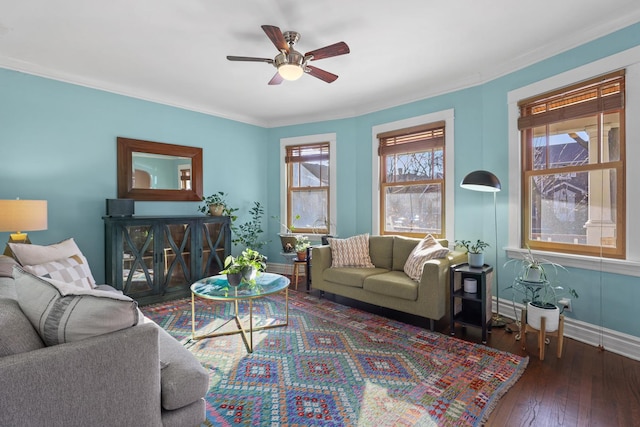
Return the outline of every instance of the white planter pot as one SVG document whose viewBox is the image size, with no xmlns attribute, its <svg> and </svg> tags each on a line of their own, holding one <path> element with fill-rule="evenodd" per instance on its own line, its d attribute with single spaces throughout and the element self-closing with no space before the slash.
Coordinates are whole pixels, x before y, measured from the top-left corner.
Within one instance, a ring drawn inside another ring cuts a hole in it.
<svg viewBox="0 0 640 427">
<path fill-rule="evenodd" d="M 538 268 L 528 268 L 526 271 L 525 277 L 523 277 L 523 279 L 529 282 L 541 282 L 542 272 L 542 270 Z"/>
<path fill-rule="evenodd" d="M 469 266 L 474 267 L 483 267 L 484 265 L 484 253 L 480 253 L 476 254 L 472 253 L 468 253 L 468 262 Z"/>
<path fill-rule="evenodd" d="M 545 328 L 546 332 L 553 332 L 558 330 L 560 310 L 557 306 L 553 306 L 553 308 L 541 308 L 531 304 L 531 302 L 527 302 L 527 324 L 540 331 L 541 323 L 541 318 L 545 316 Z"/>
</svg>

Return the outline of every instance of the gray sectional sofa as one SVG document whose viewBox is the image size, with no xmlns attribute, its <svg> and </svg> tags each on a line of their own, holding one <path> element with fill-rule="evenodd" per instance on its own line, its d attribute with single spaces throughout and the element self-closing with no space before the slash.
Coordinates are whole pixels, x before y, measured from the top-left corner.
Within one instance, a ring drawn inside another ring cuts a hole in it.
<svg viewBox="0 0 640 427">
<path fill-rule="evenodd" d="M 376 268 L 332 267 L 332 251 L 329 245 L 312 247 L 311 285 L 313 289 L 338 295 L 371 304 L 424 317 L 430 319 L 430 328 L 434 330 L 435 322 L 447 314 L 449 288 L 449 266 L 468 261 L 466 252 L 450 252 L 446 257 L 427 261 L 424 265 L 420 281 L 413 281 L 404 271 L 405 263 L 411 252 L 421 240 L 397 236 L 369 236 L 369 257 Z M 448 240 L 438 240 L 442 246 L 448 247 Z"/>
<path fill-rule="evenodd" d="M 112 332 L 76 341 L 47 346 L 22 309 L 17 299 L 15 279 L 8 277 L 0 277 L 0 393 L 0 426 L 199 426 L 205 419 L 205 398 L 209 382 L 208 373 L 194 356 L 164 330 L 141 314 L 136 325 Z"/>
</svg>

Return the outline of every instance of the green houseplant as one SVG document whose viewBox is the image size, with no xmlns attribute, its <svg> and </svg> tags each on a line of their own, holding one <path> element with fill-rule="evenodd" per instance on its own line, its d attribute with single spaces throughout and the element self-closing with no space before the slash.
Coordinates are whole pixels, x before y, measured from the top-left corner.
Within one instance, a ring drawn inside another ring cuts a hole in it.
<svg viewBox="0 0 640 427">
<path fill-rule="evenodd" d="M 308 236 L 302 235 L 297 235 L 294 247 L 295 252 L 296 250 L 298 260 L 306 260 L 306 254 L 307 248 L 311 247 Z"/>
<path fill-rule="evenodd" d="M 241 254 L 236 257 L 230 255 L 225 260 L 225 268 L 219 274 L 226 274 L 228 282 L 232 286 L 238 286 L 242 281 L 251 284 L 255 284 L 255 279 L 260 272 L 263 272 L 266 268 L 266 256 L 253 249 L 247 248 Z"/>
<path fill-rule="evenodd" d="M 287 226 L 286 224 L 282 222 L 279 216 L 272 216 L 272 218 L 279 222 L 281 227 L 280 238 L 283 252 L 288 253 L 293 252 L 295 249 L 296 238 L 293 234 L 295 229 L 295 222 L 301 218 L 299 214 L 295 215 L 291 224 Z M 282 230 L 286 230 L 283 233 Z"/>
<path fill-rule="evenodd" d="M 559 316 L 564 310 L 564 306 L 560 306 L 559 300 L 567 296 L 578 298 L 578 294 L 574 289 L 560 286 L 557 278 L 559 270 L 567 271 L 562 265 L 536 256 L 532 252 L 527 245 L 527 251 L 522 258 L 508 260 L 504 265 L 515 264 L 516 278 L 513 285 L 507 289 L 514 289 L 514 301 L 516 292 L 522 294 L 522 302 L 526 304 L 527 314 L 527 323 L 536 329 L 540 329 L 542 316 L 546 318 L 546 328 L 549 333 L 557 330 L 559 323 Z"/>
<path fill-rule="evenodd" d="M 261 239 L 261 235 L 263 234 L 262 223 L 262 218 L 264 214 L 264 208 L 261 203 L 256 201 L 253 207 L 249 210 L 250 216 L 249 220 L 239 225 L 234 224 L 235 218 L 232 218 L 232 222 L 231 229 L 235 237 L 233 238 L 232 243 L 236 245 L 241 246 L 255 250 L 261 250 L 268 242 Z"/>
<path fill-rule="evenodd" d="M 461 247 L 465 248 L 468 253 L 468 262 L 471 267 L 484 267 L 484 250 L 491 245 L 479 239 L 474 243 L 468 240 L 455 240 L 455 247 Z"/>
<path fill-rule="evenodd" d="M 226 199 L 227 195 L 223 191 L 218 191 L 218 192 L 202 198 L 203 205 L 199 206 L 198 209 L 201 213 L 208 214 L 214 216 L 219 216 L 223 215 L 230 216 L 233 222 L 236 218 L 234 214 L 238 209 L 230 207 Z"/>
</svg>

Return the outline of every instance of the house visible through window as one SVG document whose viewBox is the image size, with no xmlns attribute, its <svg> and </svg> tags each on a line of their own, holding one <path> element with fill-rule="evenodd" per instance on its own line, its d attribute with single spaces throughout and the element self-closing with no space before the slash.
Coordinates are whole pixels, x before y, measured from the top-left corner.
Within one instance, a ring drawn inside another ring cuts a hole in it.
<svg viewBox="0 0 640 427">
<path fill-rule="evenodd" d="M 523 244 L 535 249 L 622 258 L 625 252 L 625 112 L 624 105 L 625 83 L 624 72 L 620 71 L 522 101 L 518 105 L 520 109 L 518 124 L 522 145 L 522 230 Z"/>
<path fill-rule="evenodd" d="M 313 232 L 327 234 L 331 223 L 330 212 L 330 142 L 285 146 L 286 177 L 287 187 L 287 200 L 286 225 L 295 225 L 295 233 L 309 233 Z"/>
<path fill-rule="evenodd" d="M 445 121 L 377 134 L 379 142 L 378 153 L 380 164 L 380 234 L 394 234 L 421 237 L 428 233 L 438 237 L 444 237 L 445 221 Z"/>
</svg>

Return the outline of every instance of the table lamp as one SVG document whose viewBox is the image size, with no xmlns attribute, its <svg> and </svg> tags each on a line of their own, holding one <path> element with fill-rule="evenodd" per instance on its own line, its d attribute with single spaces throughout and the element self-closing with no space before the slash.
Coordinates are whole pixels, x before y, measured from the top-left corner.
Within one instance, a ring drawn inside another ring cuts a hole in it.
<svg viewBox="0 0 640 427">
<path fill-rule="evenodd" d="M 27 234 L 22 231 L 38 231 L 47 229 L 47 200 L 0 200 L 0 232 L 11 232 L 8 243 L 31 243 Z M 8 244 L 3 255 L 13 256 Z"/>
</svg>

